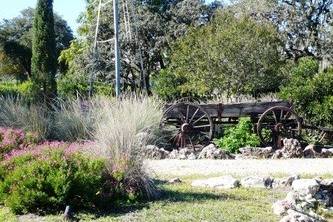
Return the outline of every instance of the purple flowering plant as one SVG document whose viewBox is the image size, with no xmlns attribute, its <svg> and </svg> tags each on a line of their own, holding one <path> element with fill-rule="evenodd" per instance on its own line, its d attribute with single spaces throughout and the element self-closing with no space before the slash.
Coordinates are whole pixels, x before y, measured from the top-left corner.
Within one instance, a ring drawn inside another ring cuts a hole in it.
<svg viewBox="0 0 333 222">
<path fill-rule="evenodd" d="M 1 159 L 7 154 L 13 150 L 17 150 L 24 149 L 27 147 L 34 145 L 38 143 L 38 136 L 36 133 L 30 132 L 24 132 L 23 130 L 19 129 L 8 128 L 0 127 L 0 157 Z"/>
</svg>

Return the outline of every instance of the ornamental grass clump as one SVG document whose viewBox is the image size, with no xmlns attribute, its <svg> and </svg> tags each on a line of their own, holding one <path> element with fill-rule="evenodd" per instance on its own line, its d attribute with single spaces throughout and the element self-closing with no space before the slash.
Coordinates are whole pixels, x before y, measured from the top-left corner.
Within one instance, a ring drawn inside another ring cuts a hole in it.
<svg viewBox="0 0 333 222">
<path fill-rule="evenodd" d="M 53 111 L 54 115 L 53 118 L 52 131 L 50 137 L 54 139 L 65 141 L 88 140 L 92 138 L 95 127 L 96 117 L 94 108 L 98 107 L 93 105 L 96 100 L 85 101 L 78 98 L 76 99 L 70 99 L 65 101 L 60 99 L 57 104 L 53 107 Z"/>
<path fill-rule="evenodd" d="M 26 103 L 23 99 L 11 97 L 0 97 L 0 126 L 5 127 L 13 128 L 36 133 L 39 139 L 45 139 L 48 135 L 50 125 L 50 117 L 45 107 L 34 105 L 30 105 Z"/>
<path fill-rule="evenodd" d="M 97 155 L 102 156 L 107 159 L 107 170 L 110 176 L 114 177 L 123 182 L 126 187 L 135 191 L 139 195 L 143 197 L 150 198 L 154 197 L 157 193 L 153 183 L 145 173 L 143 165 L 143 150 L 146 144 L 147 140 L 154 132 L 158 127 L 162 112 L 159 102 L 147 97 L 128 96 L 116 101 L 104 100 L 100 100 L 99 113 L 100 119 L 96 126 L 95 140 L 96 144 L 96 150 Z"/>
</svg>

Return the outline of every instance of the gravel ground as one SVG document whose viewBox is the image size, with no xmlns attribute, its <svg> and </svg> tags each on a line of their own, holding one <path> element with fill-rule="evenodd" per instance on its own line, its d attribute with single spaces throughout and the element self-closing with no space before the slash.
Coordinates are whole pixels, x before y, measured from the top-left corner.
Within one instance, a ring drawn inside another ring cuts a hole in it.
<svg viewBox="0 0 333 222">
<path fill-rule="evenodd" d="M 237 176 L 258 175 L 293 175 L 297 174 L 302 175 L 322 175 L 326 174 L 333 175 L 333 159 L 287 159 L 285 160 L 147 160 L 145 163 L 149 172 L 153 176 L 172 176 L 211 175 L 233 175 Z"/>
</svg>

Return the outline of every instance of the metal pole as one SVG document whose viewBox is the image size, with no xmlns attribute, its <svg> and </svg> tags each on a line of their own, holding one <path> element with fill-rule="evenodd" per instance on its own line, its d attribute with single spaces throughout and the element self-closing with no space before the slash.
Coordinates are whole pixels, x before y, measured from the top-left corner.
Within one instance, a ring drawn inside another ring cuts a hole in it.
<svg viewBox="0 0 333 222">
<path fill-rule="evenodd" d="M 121 68 L 120 57 L 119 38 L 119 15 L 118 4 L 118 0 L 113 0 L 113 5 L 114 19 L 114 23 L 115 41 L 115 48 L 114 46 L 115 52 L 115 71 L 116 87 L 115 92 L 116 90 L 116 97 L 119 97 L 120 95 L 120 82 Z"/>
</svg>

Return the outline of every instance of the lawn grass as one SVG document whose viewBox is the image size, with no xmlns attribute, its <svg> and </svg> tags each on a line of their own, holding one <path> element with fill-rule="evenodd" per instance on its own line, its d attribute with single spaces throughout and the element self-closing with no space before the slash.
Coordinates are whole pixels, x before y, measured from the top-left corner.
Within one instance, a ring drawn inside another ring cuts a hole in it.
<svg viewBox="0 0 333 222">
<path fill-rule="evenodd" d="M 282 190 L 250 189 L 241 188 L 228 190 L 216 190 L 201 188 L 192 188 L 188 180 L 184 183 L 171 185 L 160 182 L 159 186 L 163 192 L 158 200 L 146 203 L 139 203 L 124 207 L 115 212 L 102 215 L 98 215 L 91 213 L 80 213 L 76 214 L 76 219 L 83 221 L 96 221 L 100 222 L 109 221 L 202 221 L 217 221 L 236 222 L 244 221 L 263 222 L 278 221 L 278 219 L 272 212 L 271 203 L 286 196 L 286 192 Z M 10 213 L 7 208 L 1 208 L 0 213 L 0 220 L 5 217 L 7 222 L 9 217 L 11 221 L 15 221 L 15 216 Z M 61 216 L 57 215 L 43 217 L 43 221 L 61 221 Z"/>
</svg>

